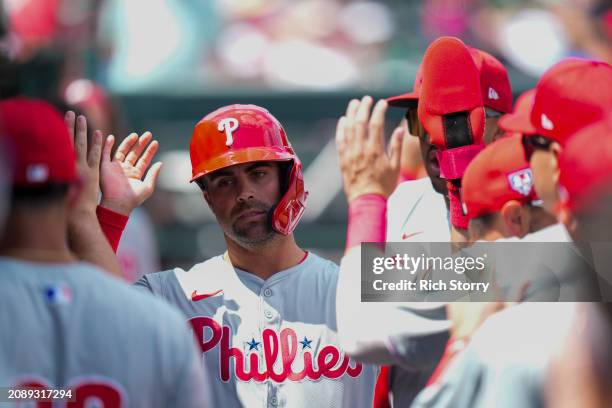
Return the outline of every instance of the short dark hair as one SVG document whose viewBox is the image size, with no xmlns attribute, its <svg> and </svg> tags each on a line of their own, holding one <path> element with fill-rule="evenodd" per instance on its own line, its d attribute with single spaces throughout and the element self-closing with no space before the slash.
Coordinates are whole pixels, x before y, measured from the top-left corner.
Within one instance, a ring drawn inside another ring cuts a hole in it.
<svg viewBox="0 0 612 408">
<path fill-rule="evenodd" d="M 29 186 L 25 187 L 19 186 L 13 186 L 11 194 L 11 205 L 16 206 L 21 206 L 25 205 L 30 206 L 44 206 L 53 203 L 55 203 L 66 197 L 70 184 L 66 183 L 48 183 L 40 186 Z"/>
<path fill-rule="evenodd" d="M 487 231 L 491 229 L 494 224 L 496 219 L 497 213 L 489 213 L 476 218 L 470 220 L 469 227 L 471 231 L 470 236 L 471 239 L 479 239 L 483 237 Z"/>
</svg>

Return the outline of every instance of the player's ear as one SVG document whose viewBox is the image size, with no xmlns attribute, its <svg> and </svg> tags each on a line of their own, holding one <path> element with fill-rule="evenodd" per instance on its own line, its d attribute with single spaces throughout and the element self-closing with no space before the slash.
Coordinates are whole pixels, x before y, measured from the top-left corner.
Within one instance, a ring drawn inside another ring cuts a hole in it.
<svg viewBox="0 0 612 408">
<path fill-rule="evenodd" d="M 550 159 L 555 161 L 552 163 L 554 170 L 552 175 L 554 184 L 558 185 L 559 176 L 560 170 L 559 172 L 558 160 L 560 156 L 562 153 L 563 149 L 560 144 L 556 142 L 552 142 L 550 149 L 553 154 L 553 158 Z"/>
<path fill-rule="evenodd" d="M 517 200 L 510 200 L 504 204 L 500 211 L 507 235 L 513 237 L 515 236 L 521 238 L 525 236 L 529 232 L 530 216 L 528 209 L 524 207 Z"/>
</svg>

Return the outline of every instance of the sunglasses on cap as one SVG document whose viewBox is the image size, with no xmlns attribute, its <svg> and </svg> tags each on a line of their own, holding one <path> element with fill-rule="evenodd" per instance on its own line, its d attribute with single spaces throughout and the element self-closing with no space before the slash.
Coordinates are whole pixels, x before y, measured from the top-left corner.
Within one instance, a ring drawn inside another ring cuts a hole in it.
<svg viewBox="0 0 612 408">
<path fill-rule="evenodd" d="M 406 121 L 407 119 L 408 128 L 410 135 L 420 138 L 424 137 L 426 133 L 418 118 L 418 111 L 415 107 L 415 109 L 410 109 L 406 111 L 405 116 Z"/>
<path fill-rule="evenodd" d="M 536 150 L 543 150 L 548 151 L 553 140 L 547 137 L 539 135 L 523 135 L 522 142 L 525 154 L 527 161 L 530 161 L 534 151 Z"/>
</svg>

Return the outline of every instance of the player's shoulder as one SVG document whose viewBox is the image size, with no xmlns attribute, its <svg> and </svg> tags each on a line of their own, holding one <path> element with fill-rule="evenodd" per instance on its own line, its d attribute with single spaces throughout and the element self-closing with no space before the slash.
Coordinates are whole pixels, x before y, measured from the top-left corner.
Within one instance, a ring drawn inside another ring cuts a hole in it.
<svg viewBox="0 0 612 408">
<path fill-rule="evenodd" d="M 131 286 L 120 280 L 109 275 L 93 265 L 84 264 L 84 268 L 88 268 L 90 277 L 86 283 L 86 287 L 78 287 L 77 290 L 88 290 L 89 300 L 100 307 L 116 310 L 125 316 L 128 309 L 130 312 L 126 317 L 138 316 L 137 320 L 147 323 L 151 326 L 158 325 L 160 321 L 168 321 L 168 324 L 173 324 L 182 325 L 184 320 L 178 312 L 164 301 L 149 294 L 134 290 Z M 150 319 L 143 318 L 143 316 L 150 316 Z"/>
<path fill-rule="evenodd" d="M 555 338 L 559 338 L 569 329 L 568 325 L 575 311 L 575 304 L 571 303 L 537 302 L 528 302 L 507 308 L 489 317 L 476 332 L 472 338 L 471 345 L 483 361 L 495 360 L 501 363 L 515 359 L 519 355 L 528 359 L 533 354 L 545 353 L 550 347 Z"/>
<path fill-rule="evenodd" d="M 223 271 L 229 266 L 224 260 L 222 255 L 218 255 L 196 264 L 187 269 L 177 267 L 167 270 L 145 274 L 141 278 L 136 284 L 138 285 L 147 286 L 148 288 L 155 287 L 155 288 L 170 285 L 175 281 L 177 277 L 186 276 L 191 277 L 205 275 L 207 279 L 213 280 L 216 277 L 223 276 Z"/>
<path fill-rule="evenodd" d="M 324 258 L 313 252 L 309 251 L 305 263 L 307 263 L 306 267 L 316 273 L 326 277 L 333 278 L 337 278 L 338 274 L 339 268 L 338 264 L 328 259 Z"/>
</svg>

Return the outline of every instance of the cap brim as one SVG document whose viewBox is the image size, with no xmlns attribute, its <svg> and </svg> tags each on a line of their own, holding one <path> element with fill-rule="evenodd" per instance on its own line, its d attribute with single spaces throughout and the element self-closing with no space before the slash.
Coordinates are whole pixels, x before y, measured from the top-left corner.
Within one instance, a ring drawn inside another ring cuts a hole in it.
<svg viewBox="0 0 612 408">
<path fill-rule="evenodd" d="M 515 113 L 503 115 L 498 122 L 498 126 L 503 130 L 510 132 L 517 132 L 526 135 L 533 134 L 537 133 L 536 128 L 532 124 L 530 118 L 530 114 L 525 112 L 515 112 Z"/>
<path fill-rule="evenodd" d="M 418 105 L 418 101 L 419 99 L 418 95 L 414 92 L 411 92 L 403 94 L 386 98 L 386 100 L 390 106 L 395 107 L 403 108 L 416 109 Z"/>
<path fill-rule="evenodd" d="M 296 159 L 292 154 L 284 150 L 278 148 L 264 147 L 251 147 L 238 150 L 232 150 L 203 164 L 193 172 L 193 176 L 189 182 L 192 182 L 204 176 L 217 170 L 239 164 L 262 161 L 287 161 Z"/>
</svg>

